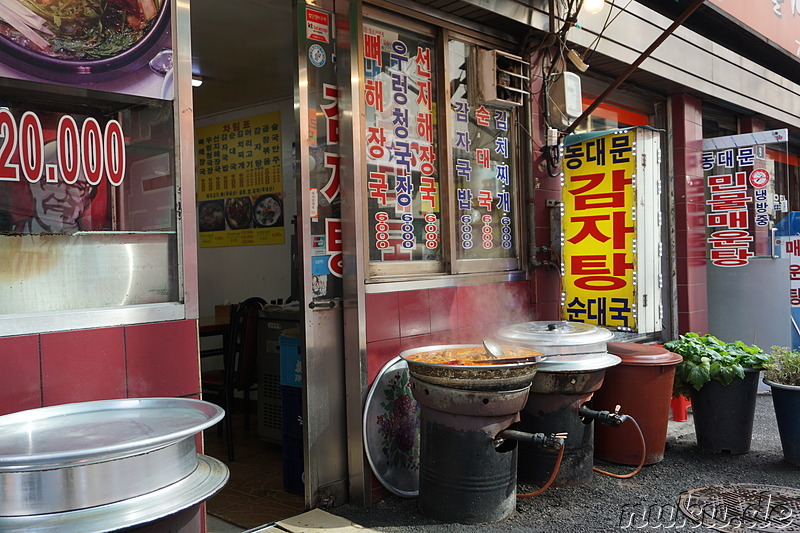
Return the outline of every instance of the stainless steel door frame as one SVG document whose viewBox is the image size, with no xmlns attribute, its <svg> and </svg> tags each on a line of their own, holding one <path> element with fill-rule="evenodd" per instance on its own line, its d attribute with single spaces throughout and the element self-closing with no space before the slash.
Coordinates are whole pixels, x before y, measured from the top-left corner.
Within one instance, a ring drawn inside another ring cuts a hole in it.
<svg viewBox="0 0 800 533">
<path fill-rule="evenodd" d="M 341 295 L 341 276 L 333 275 L 333 269 L 323 277 L 327 280 L 323 295 L 312 282 L 315 276 L 313 262 L 320 241 L 324 241 L 326 252 L 336 235 L 320 234 L 320 225 L 336 219 L 335 209 L 323 212 L 317 202 L 319 172 L 327 167 L 319 156 L 339 150 L 334 141 L 326 136 L 323 104 L 328 105 L 337 96 L 324 94 L 323 84 L 331 84 L 323 73 L 330 74 L 335 56 L 334 46 L 336 26 L 333 19 L 333 0 L 325 0 L 307 4 L 305 0 L 295 0 L 293 4 L 296 54 L 295 110 L 297 162 L 297 220 L 298 256 L 296 266 L 299 270 L 303 337 L 301 351 L 303 362 L 303 426 L 305 499 L 307 507 L 328 507 L 345 503 L 348 493 L 345 374 Z M 315 11 L 326 24 L 310 20 Z M 306 26 L 313 21 L 316 31 Z M 314 121 L 322 120 L 322 128 Z M 329 207 L 336 207 L 332 198 Z"/>
</svg>

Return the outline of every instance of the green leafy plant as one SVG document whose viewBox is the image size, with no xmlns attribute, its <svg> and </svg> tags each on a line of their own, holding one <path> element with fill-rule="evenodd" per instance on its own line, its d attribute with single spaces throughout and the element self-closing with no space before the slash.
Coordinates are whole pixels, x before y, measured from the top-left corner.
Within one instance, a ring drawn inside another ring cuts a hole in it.
<svg viewBox="0 0 800 533">
<path fill-rule="evenodd" d="M 699 390 L 707 383 L 714 379 L 726 387 L 736 378 L 744 378 L 744 368 L 761 369 L 771 360 L 771 356 L 755 345 L 748 345 L 741 341 L 727 343 L 711 335 L 701 335 L 691 332 L 680 336 L 679 339 L 665 343 L 665 348 L 682 356 L 683 360 L 676 368 L 673 394 L 678 395 L 689 396 L 691 389 Z"/>
<path fill-rule="evenodd" d="M 764 365 L 766 379 L 773 382 L 785 385 L 796 386 L 800 386 L 800 351 L 796 351 L 786 347 L 772 346 L 772 359 Z"/>
</svg>

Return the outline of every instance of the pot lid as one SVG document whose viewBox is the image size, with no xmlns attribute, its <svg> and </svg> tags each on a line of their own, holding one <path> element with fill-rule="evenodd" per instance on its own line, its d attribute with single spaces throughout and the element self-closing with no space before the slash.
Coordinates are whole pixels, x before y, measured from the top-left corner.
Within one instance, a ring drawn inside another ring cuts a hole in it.
<svg viewBox="0 0 800 533">
<path fill-rule="evenodd" d="M 494 336 L 499 342 L 523 346 L 541 352 L 546 356 L 558 356 L 574 354 L 589 354 L 606 352 L 606 341 L 613 337 L 613 333 L 606 329 L 591 324 L 563 321 L 534 321 L 511 325 L 501 328 L 495 332 Z"/>
<path fill-rule="evenodd" d="M 663 346 L 657 345 L 647 345 L 635 343 L 614 342 L 610 342 L 606 345 L 609 353 L 619 356 L 622 360 L 622 365 L 640 366 L 657 365 L 674 365 L 679 364 L 683 360 L 680 355 L 666 350 Z"/>
<path fill-rule="evenodd" d="M 10 517 L 0 517 L 0 531 L 24 531 L 28 533 L 100 533 L 130 528 L 141 525 L 145 531 L 154 531 L 155 521 L 169 516 L 204 501 L 218 492 L 229 479 L 229 471 L 225 464 L 214 458 L 198 454 L 196 468 L 190 475 L 168 486 L 140 496 L 104 505 L 64 512 Z M 139 527 L 130 531 L 140 531 Z"/>
<path fill-rule="evenodd" d="M 419 492 L 420 428 L 419 408 L 409 386 L 409 374 L 407 362 L 398 355 L 385 365 L 374 380 L 366 399 L 363 421 L 363 434 L 367 458 L 373 472 L 380 482 L 393 494 L 403 497 L 417 497 Z"/>
<path fill-rule="evenodd" d="M 220 407 L 204 401 L 186 398 L 142 398 L 136 399 L 103 400 L 59 405 L 18 412 L 0 417 L 0 471 L 29 470 L 53 466 L 63 467 L 117 459 L 139 454 L 165 446 L 197 433 L 221 420 L 225 413 Z"/>
<path fill-rule="evenodd" d="M 617 365 L 621 362 L 621 357 L 604 352 L 596 352 L 594 353 L 580 354 L 548 357 L 539 364 L 538 372 L 589 372 L 601 370 Z"/>
</svg>

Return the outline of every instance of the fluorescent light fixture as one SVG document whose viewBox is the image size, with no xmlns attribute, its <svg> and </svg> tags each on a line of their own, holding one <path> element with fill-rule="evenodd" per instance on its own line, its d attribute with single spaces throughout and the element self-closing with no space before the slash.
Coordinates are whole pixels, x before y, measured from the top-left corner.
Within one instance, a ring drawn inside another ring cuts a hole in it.
<svg viewBox="0 0 800 533">
<path fill-rule="evenodd" d="M 193 75 L 192 78 L 192 86 L 194 87 L 198 87 L 202 85 L 203 81 L 202 77 L 201 77 L 197 75 Z"/>
<path fill-rule="evenodd" d="M 605 0 L 584 0 L 583 8 L 587 13 L 592 14 L 596 14 L 602 11 L 605 6 Z"/>
</svg>

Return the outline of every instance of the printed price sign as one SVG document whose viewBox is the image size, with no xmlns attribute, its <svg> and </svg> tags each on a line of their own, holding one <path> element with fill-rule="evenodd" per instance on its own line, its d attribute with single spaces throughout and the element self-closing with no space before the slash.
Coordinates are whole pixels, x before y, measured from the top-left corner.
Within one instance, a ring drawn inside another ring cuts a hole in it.
<svg viewBox="0 0 800 533">
<path fill-rule="evenodd" d="M 23 176 L 29 183 L 37 183 L 43 176 L 47 182 L 54 183 L 60 181 L 70 184 L 76 183 L 82 171 L 89 185 L 97 185 L 105 179 L 112 185 L 119 186 L 123 181 L 126 168 L 126 157 L 124 136 L 121 124 L 115 120 L 110 120 L 103 128 L 95 118 L 86 118 L 80 128 L 72 116 L 62 115 L 56 130 L 55 142 L 46 144 L 44 128 L 37 114 L 29 111 L 24 113 L 18 123 L 10 111 L 0 109 L 0 135 L 2 139 L 0 146 L 0 181 L 20 181 Z M 54 152 L 55 158 L 47 157 Z M 18 156 L 19 163 L 14 162 Z M 56 162 L 47 162 L 52 159 Z"/>
</svg>

